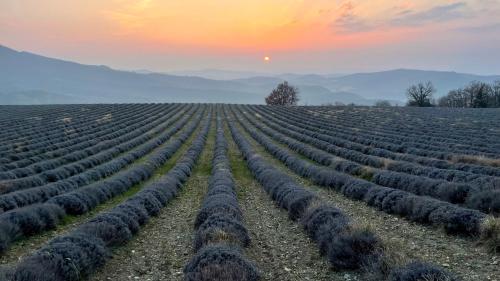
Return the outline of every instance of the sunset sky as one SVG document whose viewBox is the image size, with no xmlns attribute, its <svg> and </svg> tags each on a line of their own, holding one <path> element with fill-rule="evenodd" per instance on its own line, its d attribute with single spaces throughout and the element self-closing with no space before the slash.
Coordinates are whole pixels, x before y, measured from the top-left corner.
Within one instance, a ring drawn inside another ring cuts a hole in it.
<svg viewBox="0 0 500 281">
<path fill-rule="evenodd" d="M 500 0 L 420 0 L 416 1 L 366 0 L 339 1 L 331 0 L 251 0 L 247 1 L 229 0 L 140 0 L 0 0 L 0 44 L 16 49 L 91 64 L 102 64 L 121 69 L 145 69 L 160 71 L 214 68 L 268 72 L 291 72 L 340 73 L 405 68 L 434 69 L 486 74 L 500 74 Z"/>
</svg>

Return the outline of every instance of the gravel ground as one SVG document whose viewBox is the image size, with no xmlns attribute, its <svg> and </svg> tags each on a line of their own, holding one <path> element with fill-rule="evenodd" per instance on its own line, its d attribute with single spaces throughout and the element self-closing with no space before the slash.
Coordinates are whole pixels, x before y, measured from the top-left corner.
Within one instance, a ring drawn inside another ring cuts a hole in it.
<svg viewBox="0 0 500 281">
<path fill-rule="evenodd" d="M 239 202 L 245 217 L 245 224 L 250 234 L 252 241 L 251 245 L 246 250 L 246 256 L 256 263 L 262 274 L 262 280 L 360 280 L 358 274 L 350 272 L 346 273 L 332 272 L 326 259 L 320 256 L 316 244 L 309 239 L 298 223 L 289 219 L 286 211 L 276 206 L 257 181 L 253 178 L 235 144 L 232 140 L 229 133 L 225 133 L 229 144 L 229 155 L 233 172 L 237 186 Z"/>
<path fill-rule="evenodd" d="M 193 223 L 206 190 L 207 176 L 193 175 L 177 198 L 164 208 L 158 216 L 154 218 L 126 245 L 115 250 L 112 259 L 99 271 L 88 279 L 98 281 L 111 280 L 147 280 L 151 281 L 164 280 L 182 280 L 183 274 L 183 268 L 193 254 L 192 250 L 193 230 Z"/>
<path fill-rule="evenodd" d="M 343 210 L 358 224 L 368 226 L 376 232 L 382 239 L 395 246 L 408 257 L 438 264 L 457 274 L 465 281 L 476 281 L 483 280 L 500 281 L 500 256 L 487 253 L 485 249 L 475 244 L 474 240 L 461 237 L 448 235 L 443 230 L 408 221 L 402 218 L 379 211 L 366 205 L 362 202 L 351 200 L 333 190 L 329 190 L 316 185 L 294 173 L 271 155 L 261 146 L 256 143 L 239 125 L 240 132 L 243 132 L 261 155 L 301 183 L 319 194 L 321 198 Z"/>
<path fill-rule="evenodd" d="M 214 126 L 213 124 L 207 144 L 192 174 L 177 197 L 164 207 L 158 216 L 151 219 L 128 244 L 114 250 L 112 260 L 108 261 L 104 267 L 88 279 L 93 281 L 116 280 L 144 280 L 148 281 L 171 280 L 182 280 L 184 267 L 188 261 L 194 254 L 192 248 L 192 243 L 194 235 L 193 224 L 207 189 L 213 152 L 214 136 Z"/>
</svg>

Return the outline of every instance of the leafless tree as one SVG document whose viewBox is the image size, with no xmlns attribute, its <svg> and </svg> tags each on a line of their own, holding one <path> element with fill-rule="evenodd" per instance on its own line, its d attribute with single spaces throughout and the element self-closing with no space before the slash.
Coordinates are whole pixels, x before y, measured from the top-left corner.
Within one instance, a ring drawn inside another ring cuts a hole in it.
<svg viewBox="0 0 500 281">
<path fill-rule="evenodd" d="M 299 100 L 298 89 L 294 87 L 289 85 L 287 81 L 283 81 L 285 82 L 279 84 L 270 94 L 265 100 L 267 105 L 274 105 L 287 106 L 296 105 Z"/>
<path fill-rule="evenodd" d="M 489 98 L 492 93 L 492 89 L 490 85 L 486 83 L 477 81 L 473 81 L 463 90 L 468 99 L 468 107 L 479 108 L 484 108 L 488 107 L 489 103 Z"/>
<path fill-rule="evenodd" d="M 439 99 L 439 106 L 449 107 L 476 108 L 496 107 L 500 107 L 500 81 L 497 81 L 491 85 L 484 82 L 474 81 L 470 83 L 470 84 L 463 88 L 450 91 L 447 95 Z"/>
<path fill-rule="evenodd" d="M 493 107 L 500 107 L 500 80 L 498 80 L 494 82 L 492 86 L 492 94 L 490 100 L 490 105 Z"/>
<path fill-rule="evenodd" d="M 468 107 L 468 102 L 467 104 L 468 99 L 466 94 L 464 90 L 462 89 L 458 89 L 456 90 L 452 90 L 447 94 L 449 95 L 444 96 L 439 99 L 438 104 L 441 107 L 448 107 L 463 108 Z"/>
<path fill-rule="evenodd" d="M 431 101 L 434 93 L 437 92 L 433 85 L 429 80 L 428 82 L 410 86 L 407 90 L 406 93 L 408 100 L 408 106 L 428 107 L 432 105 Z"/>
<path fill-rule="evenodd" d="M 375 103 L 375 107 L 390 107 L 392 106 L 390 102 L 386 100 L 380 100 Z"/>
</svg>

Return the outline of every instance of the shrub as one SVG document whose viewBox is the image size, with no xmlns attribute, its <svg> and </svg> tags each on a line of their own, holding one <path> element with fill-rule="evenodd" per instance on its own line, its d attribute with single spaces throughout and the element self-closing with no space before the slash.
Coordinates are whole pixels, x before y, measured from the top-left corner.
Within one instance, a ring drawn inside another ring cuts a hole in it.
<svg viewBox="0 0 500 281">
<path fill-rule="evenodd" d="M 184 267 L 185 279 L 187 281 L 207 281 L 211 280 L 230 281 L 256 281 L 260 279 L 260 275 L 254 265 L 248 262 L 236 248 L 223 245 L 211 245 L 201 249 L 189 263 Z"/>
<path fill-rule="evenodd" d="M 490 252 L 495 254 L 500 252 L 500 219 L 493 217 L 489 217 L 484 220 L 481 226 L 481 234 L 479 242 L 484 245 L 486 249 Z"/>
<path fill-rule="evenodd" d="M 194 244 L 195 251 L 197 251 L 204 246 L 211 243 L 230 243 L 235 244 L 238 246 L 245 247 L 249 245 L 250 239 L 246 229 L 242 223 L 233 217 L 220 213 L 216 213 L 208 217 L 197 229 Z"/>
<path fill-rule="evenodd" d="M 372 255 L 377 254 L 378 250 L 381 245 L 381 241 L 371 232 L 366 230 L 351 230 L 351 231 L 340 233 L 342 234 L 333 237 L 332 241 L 327 250 L 328 259 L 335 270 L 344 270 L 349 269 L 351 270 L 360 268 L 370 259 Z"/>
<path fill-rule="evenodd" d="M 476 235 L 480 233 L 482 223 L 486 217 L 486 215 L 474 210 L 470 210 L 462 208 L 457 208 L 454 206 L 448 206 L 444 205 L 435 210 L 431 213 L 429 217 L 429 221 L 433 224 L 439 225 L 444 227 L 447 232 L 451 234 L 455 234 Z"/>
<path fill-rule="evenodd" d="M 466 206 L 470 208 L 479 210 L 486 213 L 490 213 L 493 215 L 500 215 L 500 190 L 489 190 L 487 191 L 479 192 L 475 193 L 468 197 L 466 202 Z"/>
</svg>

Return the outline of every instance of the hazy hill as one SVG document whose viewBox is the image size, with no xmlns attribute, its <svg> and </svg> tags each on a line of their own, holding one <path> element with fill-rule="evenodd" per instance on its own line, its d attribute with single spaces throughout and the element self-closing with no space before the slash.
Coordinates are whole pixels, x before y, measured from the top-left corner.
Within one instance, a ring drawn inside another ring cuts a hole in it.
<svg viewBox="0 0 500 281">
<path fill-rule="evenodd" d="M 266 73 L 247 71 L 224 70 L 214 69 L 203 69 L 201 70 L 174 71 L 167 73 L 167 74 L 183 76 L 193 76 L 200 77 L 217 80 L 228 80 L 248 78 L 258 76 L 270 76 L 273 74 Z"/>
<path fill-rule="evenodd" d="M 385 99 L 404 103 L 406 99 L 405 94 L 405 90 L 411 85 L 423 81 L 432 81 L 438 90 L 437 96 L 443 96 L 451 90 L 464 86 L 472 81 L 476 80 L 490 83 L 496 80 L 500 80 L 500 75 L 485 76 L 453 72 L 403 69 L 385 71 L 368 73 L 360 73 L 344 75 L 340 74 L 321 75 L 315 74 L 298 74 L 260 75 L 251 76 L 252 72 L 204 70 L 187 72 L 183 73 L 205 77 L 213 77 L 222 78 L 218 74 L 222 73 L 227 77 L 242 77 L 234 79 L 234 81 L 257 85 L 266 85 L 282 80 L 286 80 L 293 84 L 302 86 L 303 89 L 305 85 L 318 87 L 336 93 L 337 98 L 341 98 L 341 93 L 349 93 L 349 100 L 354 101 L 356 98 L 363 99 L 363 102 L 381 99 Z"/>
<path fill-rule="evenodd" d="M 473 80 L 491 82 L 500 78 L 500 76 L 482 76 L 449 72 L 410 70 L 396 70 L 380 72 L 343 75 L 289 74 L 271 75 L 252 72 L 219 70 L 206 70 L 190 72 L 181 72 L 190 76 L 182 76 L 144 71 L 122 71 L 103 66 L 87 65 L 45 57 L 30 53 L 17 51 L 0 46 L 0 104 L 84 103 L 165 102 L 181 102 L 263 103 L 266 95 L 281 81 L 286 80 L 300 89 L 301 103 L 313 105 L 338 102 L 368 105 L 379 99 L 404 102 L 404 91 L 412 83 L 429 80 L 433 81 L 440 94 L 444 94 L 451 89 L 463 86 Z M 191 76 L 195 73 L 216 78 L 226 77 L 232 79 L 222 80 Z"/>
<path fill-rule="evenodd" d="M 218 81 L 196 77 L 187 77 L 158 74 L 140 74 L 132 72 L 114 70 L 104 66 L 84 65 L 40 56 L 24 52 L 19 52 L 6 48 L 0 47 L 0 92 L 15 94 L 19 92 L 34 91 L 41 91 L 48 93 L 73 97 L 84 102 L 140 102 L 191 101 L 195 102 L 227 100 L 236 97 L 247 102 L 253 101 L 249 98 L 244 98 L 250 94 L 237 83 L 226 81 Z M 200 96 L 202 90 L 204 95 Z"/>
<path fill-rule="evenodd" d="M 263 83 L 258 79 L 246 81 L 229 80 L 223 81 L 190 76 L 182 76 L 154 73 L 140 73 L 128 71 L 120 71 L 104 66 L 85 65 L 41 56 L 25 52 L 20 52 L 0 46 L 0 104 L 29 104 L 79 102 L 83 103 L 124 102 L 213 102 L 236 103 L 264 103 L 264 97 L 283 79 L 277 78 L 272 78 Z M 301 88 L 302 98 L 310 104 L 316 104 L 339 101 L 347 103 L 357 100 L 368 104 L 372 102 L 353 95 L 353 99 L 343 93 L 339 95 L 319 86 L 312 87 L 297 85 Z"/>
<path fill-rule="evenodd" d="M 370 99 L 378 99 L 380 98 L 398 100 L 405 100 L 404 91 L 409 85 L 417 83 L 421 81 L 432 81 L 438 91 L 436 96 L 441 96 L 446 94 L 452 89 L 462 87 L 474 80 L 476 80 L 490 83 L 496 80 L 500 80 L 500 76 L 484 76 L 452 72 L 399 69 L 397 70 L 385 71 L 381 72 L 353 74 L 335 78 L 327 79 L 329 81 L 321 81 L 321 85 L 335 91 L 346 91 L 355 93 Z"/>
</svg>

